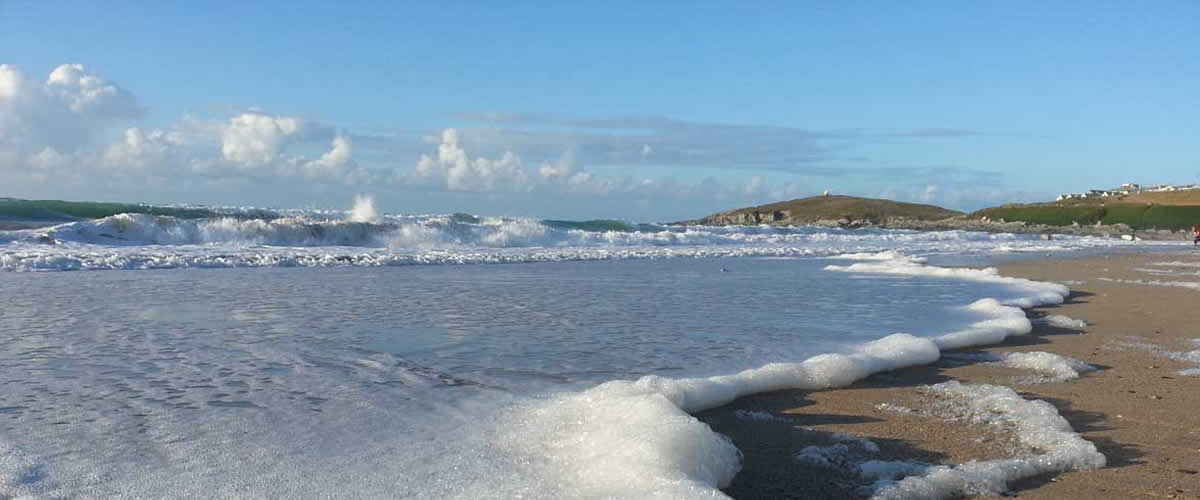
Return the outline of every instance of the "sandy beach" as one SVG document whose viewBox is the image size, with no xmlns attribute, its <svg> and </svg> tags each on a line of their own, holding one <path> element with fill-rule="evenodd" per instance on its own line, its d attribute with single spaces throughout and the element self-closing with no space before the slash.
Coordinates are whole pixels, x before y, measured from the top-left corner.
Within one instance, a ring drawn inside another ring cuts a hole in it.
<svg viewBox="0 0 1200 500">
<path fill-rule="evenodd" d="M 1149 498 L 1200 498 L 1200 375 L 1200 365 L 1180 359 L 1183 352 L 1200 350 L 1200 290 L 1188 283 L 1200 283 L 1200 252 L 1117 255 L 1074 259 L 1025 261 L 1000 267 L 1003 275 L 1067 284 L 1073 292 L 1064 304 L 1031 309 L 1034 331 L 997 345 L 948 353 L 936 364 L 878 374 L 846 388 L 820 391 L 783 391 L 742 398 L 729 405 L 697 415 L 717 431 L 730 436 L 745 455 L 743 470 L 725 491 L 735 498 L 843 498 L 861 496 L 864 481 L 848 467 L 828 467 L 794 459 L 806 447 L 866 438 L 880 448 L 873 458 L 951 464 L 1012 456 L 1016 447 L 1006 431 L 961 421 L 949 421 L 935 411 L 938 401 L 925 387 L 942 381 L 1009 386 L 1025 398 L 1049 401 L 1082 437 L 1092 442 L 1107 459 L 1106 468 L 1030 478 L 1011 485 L 1006 495 L 1040 499 Z M 1037 380 L 1027 371 L 979 361 L 979 353 L 1040 352 L 1053 353 L 1082 360 L 1096 368 L 1071 381 Z M 1056 314 L 1087 322 L 1087 327 L 1055 326 L 1041 318 Z"/>
</svg>

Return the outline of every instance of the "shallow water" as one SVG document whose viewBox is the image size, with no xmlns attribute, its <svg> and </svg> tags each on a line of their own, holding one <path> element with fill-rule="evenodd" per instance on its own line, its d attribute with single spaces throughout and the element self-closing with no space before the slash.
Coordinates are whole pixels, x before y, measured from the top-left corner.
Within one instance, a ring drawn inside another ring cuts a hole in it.
<svg viewBox="0 0 1200 500">
<path fill-rule="evenodd" d="M 284 223 L 285 242 L 261 240 L 282 229 L 247 219 L 192 222 L 188 233 L 157 232 L 176 222 L 141 227 L 113 219 L 5 234 L 0 261 L 5 270 L 110 269 L 102 272 L 0 273 L 0 477 L 0 496 L 133 497 L 463 497 L 720 497 L 715 487 L 737 470 L 736 450 L 685 412 L 766 387 L 816 387 L 937 356 L 935 343 L 895 335 L 865 352 L 860 345 L 899 332 L 956 343 L 1017 333 L 1029 323 L 1011 304 L 1061 299 L 1062 287 L 1013 281 L 985 272 L 945 273 L 904 256 L 929 256 L 932 261 L 981 264 L 998 255 L 1033 255 L 1113 248 L 1111 240 L 1075 238 L 1046 242 L 1019 235 L 756 228 L 649 229 L 631 232 L 567 230 L 520 219 L 472 222 L 430 217 L 367 228 L 335 222 Z M 881 264 L 835 272 L 825 266 L 850 262 L 819 257 L 848 252 L 886 252 L 853 257 Z M 118 226 L 144 240 L 88 239 L 92 227 Z M 332 241 L 294 248 L 294 235 L 332 234 Z M 847 352 L 809 365 L 795 365 L 816 354 Z M 356 248 L 343 246 L 348 236 L 363 237 Z M 463 262 L 522 262 L 518 264 L 452 265 Z M 38 234 L 53 234 L 56 244 L 39 243 Z M 153 239 L 184 235 L 182 245 Z"/>
<path fill-rule="evenodd" d="M 466 443 L 446 433 L 472 435 L 496 431 L 478 421 L 520 401 L 648 374 L 676 377 L 727 373 L 776 361 L 795 361 L 901 331 L 932 337 L 982 318 L 958 308 L 972 298 L 1012 294 L 1003 286 L 929 278 L 864 276 L 824 271 L 827 259 L 742 259 L 646 260 L 384 268 L 182 270 L 36 274 L 0 273 L 0 302 L 7 305 L 0 320 L 0 376 L 7 384 L 0 401 L 3 443 L 38 465 L 41 477 L 19 488 L 57 493 L 175 495 L 244 491 L 353 496 L 379 494 L 419 472 L 430 478 Z M 325 482 L 356 476 L 362 480 L 329 491 Z"/>
</svg>

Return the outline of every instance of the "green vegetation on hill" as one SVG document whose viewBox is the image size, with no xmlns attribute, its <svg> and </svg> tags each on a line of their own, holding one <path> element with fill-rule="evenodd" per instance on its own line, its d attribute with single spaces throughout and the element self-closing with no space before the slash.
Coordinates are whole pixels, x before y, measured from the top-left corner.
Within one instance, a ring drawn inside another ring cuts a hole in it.
<svg viewBox="0 0 1200 500">
<path fill-rule="evenodd" d="M 1105 204 L 1093 203 L 1079 203 L 1075 204 L 1053 203 L 1014 205 L 1007 205 L 981 210 L 971 214 L 972 218 L 986 217 L 993 220 L 1018 221 L 1055 226 L 1066 226 L 1074 224 L 1087 225 L 1099 222 L 1106 225 L 1125 224 L 1137 230 L 1158 229 L 1178 230 L 1190 228 L 1193 224 L 1200 224 L 1200 205 L 1168 205 L 1118 202 Z"/>
<path fill-rule="evenodd" d="M 838 195 L 823 195 L 738 209 L 711 215 L 699 220 L 685 222 L 691 223 L 719 225 L 734 224 L 808 224 L 820 221 L 835 221 L 843 219 L 850 221 L 867 221 L 878 224 L 894 218 L 901 218 L 921 220 L 942 220 L 962 213 L 931 205 Z"/>
<path fill-rule="evenodd" d="M 932 205 L 903 202 L 881 199 L 866 198 L 838 195 L 828 195 L 811 197 L 769 204 L 744 210 L 770 211 L 781 210 L 788 210 L 797 215 L 802 214 L 806 216 L 820 218 L 846 218 L 878 221 L 886 217 L 905 217 L 923 220 L 936 220 L 962 214 L 955 211 Z"/>
</svg>

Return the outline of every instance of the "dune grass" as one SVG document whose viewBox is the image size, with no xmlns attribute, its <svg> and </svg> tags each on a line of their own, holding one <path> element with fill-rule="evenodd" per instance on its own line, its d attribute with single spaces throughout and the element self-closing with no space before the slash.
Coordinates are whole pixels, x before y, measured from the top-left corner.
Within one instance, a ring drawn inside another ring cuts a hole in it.
<svg viewBox="0 0 1200 500">
<path fill-rule="evenodd" d="M 1054 203 L 1047 204 L 1007 205 L 985 209 L 972 213 L 972 217 L 987 217 L 993 220 L 1018 221 L 1055 226 L 1066 226 L 1076 223 L 1083 225 L 1093 224 L 1100 222 L 1107 225 L 1124 224 L 1138 230 L 1162 229 L 1175 230 L 1187 229 L 1196 224 L 1200 224 L 1200 205 L 1166 205 L 1139 203 L 1077 204 L 1070 205 Z"/>
</svg>

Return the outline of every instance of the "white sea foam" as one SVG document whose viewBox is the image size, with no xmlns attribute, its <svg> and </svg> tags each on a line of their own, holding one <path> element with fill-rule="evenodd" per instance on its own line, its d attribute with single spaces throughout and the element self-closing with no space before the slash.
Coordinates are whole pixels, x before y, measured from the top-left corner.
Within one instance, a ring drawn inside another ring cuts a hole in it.
<svg viewBox="0 0 1200 500">
<path fill-rule="evenodd" d="M 740 409 L 735 411 L 735 417 L 741 420 L 761 422 L 791 422 L 787 418 L 776 416 L 768 412 L 762 411 L 748 410 Z"/>
<path fill-rule="evenodd" d="M 1082 320 L 1071 318 L 1067 316 L 1055 314 L 1051 314 L 1032 320 L 1035 322 L 1049 325 L 1054 327 L 1079 330 L 1085 329 L 1088 326 L 1086 322 Z"/>
<path fill-rule="evenodd" d="M 1009 305 L 1026 308 L 1042 305 L 1061 303 L 1069 293 L 1067 287 L 1056 283 L 1036 282 L 1031 280 L 1003 276 L 994 268 L 975 269 L 971 268 L 950 268 L 926 265 L 906 259 L 894 259 L 877 262 L 862 262 L 845 266 L 831 265 L 824 268 L 828 270 L 857 273 L 884 274 L 958 279 L 988 283 L 1004 284 L 1022 290 L 1022 296 L 1005 301 L 1003 305 Z"/>
<path fill-rule="evenodd" d="M 1115 346 L 1123 348 L 1132 348 L 1146 350 L 1158 356 L 1190 364 L 1196 365 L 1195 367 L 1182 369 L 1177 372 L 1180 376 L 1200 376 L 1200 338 L 1192 339 L 1186 341 L 1192 349 L 1182 350 L 1173 350 L 1157 344 L 1147 342 L 1135 336 L 1131 338 L 1113 343 Z"/>
<path fill-rule="evenodd" d="M 861 437 L 835 433 L 832 438 L 840 442 L 826 446 L 808 446 L 800 450 L 793 458 L 798 461 L 808 465 L 832 469 L 844 470 L 857 468 L 863 457 L 875 454 L 880 451 L 878 445 L 872 441 Z"/>
<path fill-rule="evenodd" d="M 875 405 L 875 409 L 880 411 L 903 415 L 909 415 L 918 413 L 918 410 L 911 408 L 886 402 Z"/>
<path fill-rule="evenodd" d="M 1133 270 L 1147 274 L 1162 275 L 1191 274 L 1194 273 L 1179 273 L 1175 271 L 1169 269 L 1165 269 L 1145 268 L 1138 267 Z"/>
<path fill-rule="evenodd" d="M 894 250 L 885 250 L 887 251 L 875 252 L 848 253 L 830 256 L 829 259 L 863 261 L 903 261 L 915 263 L 921 263 L 926 262 L 926 258 L 908 256 Z"/>
<path fill-rule="evenodd" d="M 1132 280 L 1128 279 L 1117 279 L 1101 277 L 1096 279 L 1103 281 L 1118 283 L 1140 285 L 1185 288 L 1195 290 L 1200 290 L 1200 282 L 1186 281 L 1143 280 L 1137 279 Z"/>
<path fill-rule="evenodd" d="M 981 495 L 1003 495 L 1012 481 L 1043 474 L 1101 468 L 1107 461 L 1092 443 L 1080 437 L 1048 402 L 1037 400 L 1026 400 L 1007 387 L 981 384 L 971 385 L 950 381 L 927 387 L 928 391 L 943 399 L 943 415 L 978 425 L 984 425 L 1012 435 L 1021 447 L 1013 458 L 973 461 L 955 465 L 934 465 L 917 462 L 873 459 L 880 449 L 873 441 L 850 436 L 833 445 L 804 447 L 794 458 L 810 466 L 851 471 L 871 484 L 861 492 L 877 499 L 931 499 Z"/>
<path fill-rule="evenodd" d="M 824 268 L 833 271 L 860 273 L 934 277 L 965 280 L 1006 285 L 1019 292 L 1016 296 L 1002 301 L 990 298 L 979 300 L 963 308 L 969 312 L 984 315 L 987 319 L 973 323 L 964 329 L 939 336 L 934 339 L 940 349 L 951 349 L 983 344 L 997 343 L 1012 335 L 1023 335 L 1032 331 L 1032 325 L 1022 309 L 1044 305 L 1062 303 L 1070 291 L 1064 285 L 1003 276 L 994 268 L 977 269 L 967 268 L 949 268 L 926 265 L 902 259 L 888 261 L 856 263 L 848 266 L 829 265 Z"/>
<path fill-rule="evenodd" d="M 993 363 L 1010 368 L 1032 371 L 1040 376 L 1031 380 L 1035 383 L 1053 383 L 1069 381 L 1078 378 L 1081 373 L 1092 371 L 1096 368 L 1078 359 L 1052 353 L 1042 352 L 1006 352 L 1002 353 L 957 353 L 949 354 L 945 356 L 954 359 Z"/>
<path fill-rule="evenodd" d="M 578 394 L 564 396 L 515 412 L 503 421 L 504 432 L 495 444 L 525 466 L 524 481 L 515 482 L 500 478 L 483 478 L 458 497 L 463 498 L 511 498 L 526 495 L 549 498 L 724 498 L 719 488 L 727 486 L 741 467 L 742 454 L 726 437 L 711 431 L 707 425 L 680 410 L 676 404 L 659 393 L 631 383 L 608 383 Z"/>
<path fill-rule="evenodd" d="M 1166 261 L 1162 262 L 1156 262 L 1149 264 L 1153 266 L 1176 267 L 1181 267 L 1200 268 L 1200 262 L 1192 261 L 1187 262 L 1181 261 Z"/>
<path fill-rule="evenodd" d="M 1050 403 L 1038 400 L 1025 400 L 1010 388 L 991 385 L 969 385 L 950 380 L 930 387 L 931 391 L 952 401 L 968 420 L 974 423 L 998 427 L 1012 433 L 1017 440 L 1032 453 L 1014 458 L 967 462 L 954 466 L 923 466 L 892 462 L 876 462 L 865 467 L 866 475 L 885 478 L 878 482 L 873 497 L 878 499 L 945 498 L 961 495 L 999 495 L 1007 492 L 1009 482 L 1048 473 L 1102 468 L 1107 460 L 1093 444 L 1077 434 Z M 901 475 L 908 476 L 898 480 L 890 479 Z"/>
</svg>

